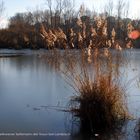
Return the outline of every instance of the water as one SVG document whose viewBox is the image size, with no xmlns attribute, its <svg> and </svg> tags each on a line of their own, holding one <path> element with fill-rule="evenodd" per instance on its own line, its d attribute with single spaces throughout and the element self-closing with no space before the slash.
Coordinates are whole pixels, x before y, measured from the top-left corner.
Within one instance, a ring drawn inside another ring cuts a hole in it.
<svg viewBox="0 0 140 140">
<path fill-rule="evenodd" d="M 0 53 L 0 134 L 3 133 L 6 135 L 8 133 L 15 136 L 9 136 L 0 137 L 7 140 L 11 139 L 15 140 L 19 138 L 14 134 L 19 133 L 27 133 L 33 135 L 34 132 L 38 135 L 42 133 L 46 134 L 59 135 L 63 133 L 67 135 L 65 136 L 20 136 L 21 139 L 38 139 L 40 140 L 45 139 L 49 140 L 62 139 L 60 140 L 86 139 L 79 135 L 77 136 L 70 136 L 72 129 L 71 115 L 69 113 L 58 110 L 55 106 L 63 107 L 67 107 L 69 102 L 70 97 L 72 96 L 74 91 L 65 81 L 61 75 L 50 68 L 46 61 L 40 57 L 40 54 L 47 53 L 43 50 L 35 51 L 24 50 L 20 51 L 8 50 L 1 50 Z M 132 50 L 128 52 L 127 51 L 129 63 L 127 67 L 122 68 L 126 73 L 123 78 L 125 81 L 129 81 L 135 77 L 137 77 L 137 83 L 136 80 L 132 80 L 131 84 L 128 83 L 128 107 L 130 112 L 133 116 L 134 120 L 129 121 L 124 128 L 125 128 L 125 134 L 123 135 L 117 136 L 116 140 L 117 139 L 137 140 L 139 137 L 137 133 L 135 133 L 134 129 L 138 120 L 140 117 L 140 93 L 139 82 L 140 54 L 140 50 Z M 98 139 L 97 137 L 93 139 Z"/>
</svg>

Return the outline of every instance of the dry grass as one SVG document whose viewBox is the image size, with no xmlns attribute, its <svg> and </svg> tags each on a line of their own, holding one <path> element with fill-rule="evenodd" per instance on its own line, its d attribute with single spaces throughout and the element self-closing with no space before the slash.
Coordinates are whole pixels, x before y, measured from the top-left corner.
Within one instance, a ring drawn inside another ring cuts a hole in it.
<svg viewBox="0 0 140 140">
<path fill-rule="evenodd" d="M 133 29 L 134 31 L 132 24 L 130 23 L 129 22 L 126 28 L 123 27 L 125 26 L 122 22 L 122 25 L 118 25 L 110 28 L 109 22 L 107 19 L 107 17 L 101 16 L 95 16 L 93 19 L 94 23 L 93 21 L 90 25 L 83 21 L 82 20 L 80 16 L 77 20 L 77 23 L 75 24 L 76 28 L 75 27 L 71 28 L 72 27 L 67 27 L 67 32 L 63 29 L 62 28 L 50 29 L 46 29 L 43 24 L 41 25 L 40 30 L 40 35 L 42 39 L 46 46 L 49 50 L 54 48 L 65 49 L 69 48 L 72 49 L 76 49 L 93 48 L 91 49 L 100 48 L 114 48 L 120 50 L 127 48 L 132 48 L 132 42 L 128 37 L 127 35 L 122 38 L 120 36 L 117 30 L 118 28 L 126 32 L 124 33 L 129 34 Z M 118 37 L 119 35 L 119 39 Z"/>
<path fill-rule="evenodd" d="M 81 125 L 81 129 L 85 131 L 91 132 L 95 132 L 107 129 L 112 129 L 119 122 L 126 119 L 127 114 L 127 110 L 124 97 L 123 98 L 124 94 L 123 88 L 121 88 L 114 82 L 110 84 L 110 76 L 102 75 L 98 80 L 92 81 L 85 79 L 81 82 L 81 87 L 79 92 L 79 96 L 75 96 L 71 103 L 71 109 L 75 114 L 75 116 L 80 118 Z M 75 107 L 73 103 L 73 102 L 77 102 L 79 103 Z"/>
<path fill-rule="evenodd" d="M 126 64 L 123 56 L 122 50 L 125 46 L 121 47 L 119 43 L 115 40 L 115 30 L 112 31 L 112 40 L 102 39 L 107 36 L 106 33 L 101 31 L 93 34 L 93 40 L 91 40 L 89 46 L 83 47 L 79 50 L 74 50 L 66 49 L 62 52 L 58 50 L 52 50 L 51 54 L 47 59 L 52 66 L 53 66 L 63 74 L 64 78 L 69 85 L 72 86 L 75 91 L 74 95 L 70 101 L 70 107 L 69 105 L 70 111 L 75 115 L 73 116 L 80 120 L 80 127 L 82 132 L 86 132 L 90 133 L 92 132 L 97 133 L 103 132 L 106 130 L 111 130 L 114 128 L 116 128 L 125 122 L 128 117 L 127 103 L 126 91 L 125 86 L 123 86 L 120 80 L 123 76 L 121 72 L 120 68 Z M 97 27 L 102 29 L 107 28 L 105 22 L 103 18 L 101 23 L 105 26 Z M 117 50 L 112 50 L 109 48 L 114 48 Z M 106 47 L 104 50 L 102 46 Z M 127 43 L 125 41 L 123 45 Z M 99 24 L 97 21 L 97 25 Z"/>
<path fill-rule="evenodd" d="M 124 58 L 121 51 L 112 52 L 108 49 L 108 57 L 103 50 L 94 49 L 96 50 L 91 50 L 92 56 L 91 54 L 89 63 L 89 57 L 84 49 L 79 51 L 71 50 L 66 50 L 63 52 L 57 50 L 56 55 L 51 54 L 49 61 L 51 65 L 62 73 L 67 83 L 76 91 L 74 95 L 70 101 L 69 108 L 70 110 L 79 121 L 80 119 L 80 127 L 82 132 L 86 132 L 91 133 L 91 132 L 98 133 L 111 130 L 120 127 L 120 124 L 123 124 L 126 120 L 128 118 L 127 101 L 125 86 L 122 85 L 120 80 L 122 75 L 120 70 L 121 66 L 125 65 Z"/>
<path fill-rule="evenodd" d="M 91 64 L 87 64 L 85 58 L 83 58 L 84 60 L 79 61 L 80 65 L 74 69 L 72 68 L 63 73 L 65 74 L 64 75 L 70 79 L 69 84 L 70 85 L 75 89 L 76 93 L 72 99 L 70 103 L 70 108 L 71 110 L 74 114 L 74 116 L 80 119 L 80 123 L 82 132 L 99 132 L 107 130 L 114 128 L 122 122 L 126 120 L 128 116 L 128 112 L 126 102 L 126 96 L 125 87 L 122 86 L 120 80 L 120 71 L 121 59 L 119 63 L 115 61 L 115 63 L 113 59 L 119 59 L 117 58 L 118 56 L 120 60 L 122 55 L 116 55 L 116 56 L 103 59 L 103 56 L 93 57 L 93 61 Z"/>
</svg>

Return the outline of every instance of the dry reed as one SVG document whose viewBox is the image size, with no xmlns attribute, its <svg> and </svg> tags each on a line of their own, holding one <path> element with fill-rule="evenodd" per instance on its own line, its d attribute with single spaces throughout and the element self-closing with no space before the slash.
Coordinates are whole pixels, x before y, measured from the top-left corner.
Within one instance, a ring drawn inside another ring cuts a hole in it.
<svg viewBox="0 0 140 140">
<path fill-rule="evenodd" d="M 91 50 L 92 55 L 90 57 L 90 62 L 88 61 L 89 57 L 87 53 L 86 54 L 84 49 L 79 51 L 73 50 L 69 50 L 61 51 L 57 50 L 53 56 L 53 61 L 51 55 L 49 63 L 50 62 L 52 66 L 55 66 L 55 69 L 59 70 L 68 84 L 75 90 L 75 95 L 71 98 L 69 106 L 70 111 L 73 112 L 74 116 L 80 120 L 80 127 L 82 132 L 95 133 L 99 133 L 117 128 L 127 120 L 128 116 L 127 103 L 126 91 L 124 86 L 122 85 L 120 80 L 122 75 L 120 70 L 121 66 L 125 64 L 122 52 L 118 51 L 113 52 L 109 50 L 108 55 L 102 50 L 94 49 L 96 50 Z"/>
<path fill-rule="evenodd" d="M 112 31 L 112 40 L 107 40 L 106 29 L 105 31 L 106 25 L 106 20 L 100 19 L 96 24 L 98 25 L 96 32 L 93 27 L 91 34 L 92 39 L 88 47 L 83 47 L 79 50 L 74 50 L 66 49 L 62 52 L 58 50 L 54 49 L 47 59 L 51 65 L 56 67 L 64 76 L 69 85 L 72 86 L 75 91 L 74 95 L 70 101 L 70 111 L 73 112 L 74 116 L 80 120 L 80 124 L 82 132 L 94 133 L 98 133 L 103 132 L 106 130 L 110 130 L 119 126 L 125 122 L 128 117 L 126 91 L 120 80 L 122 76 L 120 69 L 122 65 L 126 65 L 123 63 L 125 60 L 122 54 L 122 48 L 120 43 L 114 39 L 116 34 L 114 28 Z M 109 49 L 113 47 L 117 50 Z M 102 46 L 107 48 L 103 49 L 99 49 L 103 47 Z M 86 27 L 84 27 L 83 32 L 84 31 Z M 123 45 L 127 43 L 125 41 Z"/>
</svg>

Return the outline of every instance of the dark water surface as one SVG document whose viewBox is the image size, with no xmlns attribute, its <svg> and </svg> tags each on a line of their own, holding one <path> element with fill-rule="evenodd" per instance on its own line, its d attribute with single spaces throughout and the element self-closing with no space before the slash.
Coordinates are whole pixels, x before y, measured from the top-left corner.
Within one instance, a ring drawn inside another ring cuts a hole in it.
<svg viewBox="0 0 140 140">
<path fill-rule="evenodd" d="M 71 136 L 72 130 L 71 114 L 58 110 L 55 106 L 62 107 L 67 107 L 70 98 L 73 94 L 74 90 L 66 83 L 61 75 L 50 68 L 45 60 L 40 57 L 40 53 L 41 54 L 45 53 L 44 50 L 34 51 L 25 50 L 23 51 L 5 50 L 1 50 L 0 53 L 0 135 L 3 133 L 6 135 L 10 132 L 10 135 L 18 133 L 28 133 L 29 135 L 35 133 L 40 136 L 5 136 L 0 136 L 0 139 L 4 139 L 8 140 L 15 139 L 13 140 L 23 139 L 30 140 L 34 139 L 44 140 L 42 139 L 52 140 L 59 139 L 63 140 L 81 139 L 85 140 L 85 137 L 79 136 Z M 128 140 L 135 140 L 139 139 L 138 133 L 135 133 L 136 129 L 136 124 L 140 116 L 140 78 L 140 50 L 126 51 L 129 63 L 127 67 L 121 68 L 127 73 L 123 75 L 124 81 L 129 81 L 135 77 L 138 79 L 128 83 L 128 107 L 130 112 L 133 116 L 134 120 L 129 121 L 124 128 L 125 134 L 118 136 L 113 139 Z M 67 136 L 41 136 L 41 133 L 53 135 L 61 135 L 62 132 Z M 100 137 L 96 138 L 95 137 L 91 139 L 101 139 Z"/>
</svg>

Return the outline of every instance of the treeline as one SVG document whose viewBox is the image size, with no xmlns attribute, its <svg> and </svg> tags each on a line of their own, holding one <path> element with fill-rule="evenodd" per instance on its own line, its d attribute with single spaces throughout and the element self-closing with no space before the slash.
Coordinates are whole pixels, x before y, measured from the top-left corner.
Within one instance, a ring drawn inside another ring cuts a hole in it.
<svg viewBox="0 0 140 140">
<path fill-rule="evenodd" d="M 42 48 L 51 49 L 55 47 L 58 48 L 64 49 L 68 47 L 73 48 L 90 47 L 88 46 L 95 47 L 93 46 L 104 47 L 110 47 L 110 45 L 114 45 L 115 48 L 117 45 L 126 46 L 121 44 L 128 44 L 127 47 L 132 46 L 132 41 L 128 38 L 128 34 L 135 29 L 140 29 L 140 20 L 132 20 L 128 18 L 123 18 L 120 16 L 122 11 L 118 11 L 118 16 L 113 16 L 107 11 L 103 12 L 105 13 L 98 14 L 89 10 L 85 10 L 83 4 L 78 11 L 74 10 L 72 2 L 69 1 L 57 0 L 57 4 L 56 8 L 52 10 L 51 0 L 47 0 L 48 10 L 42 11 L 44 10 L 38 10 L 31 12 L 22 13 L 18 13 L 14 16 L 10 18 L 8 28 L 0 30 L 0 48 L 10 48 L 19 49 L 26 48 L 37 49 Z M 121 7 L 121 2 L 120 5 Z"/>
</svg>

